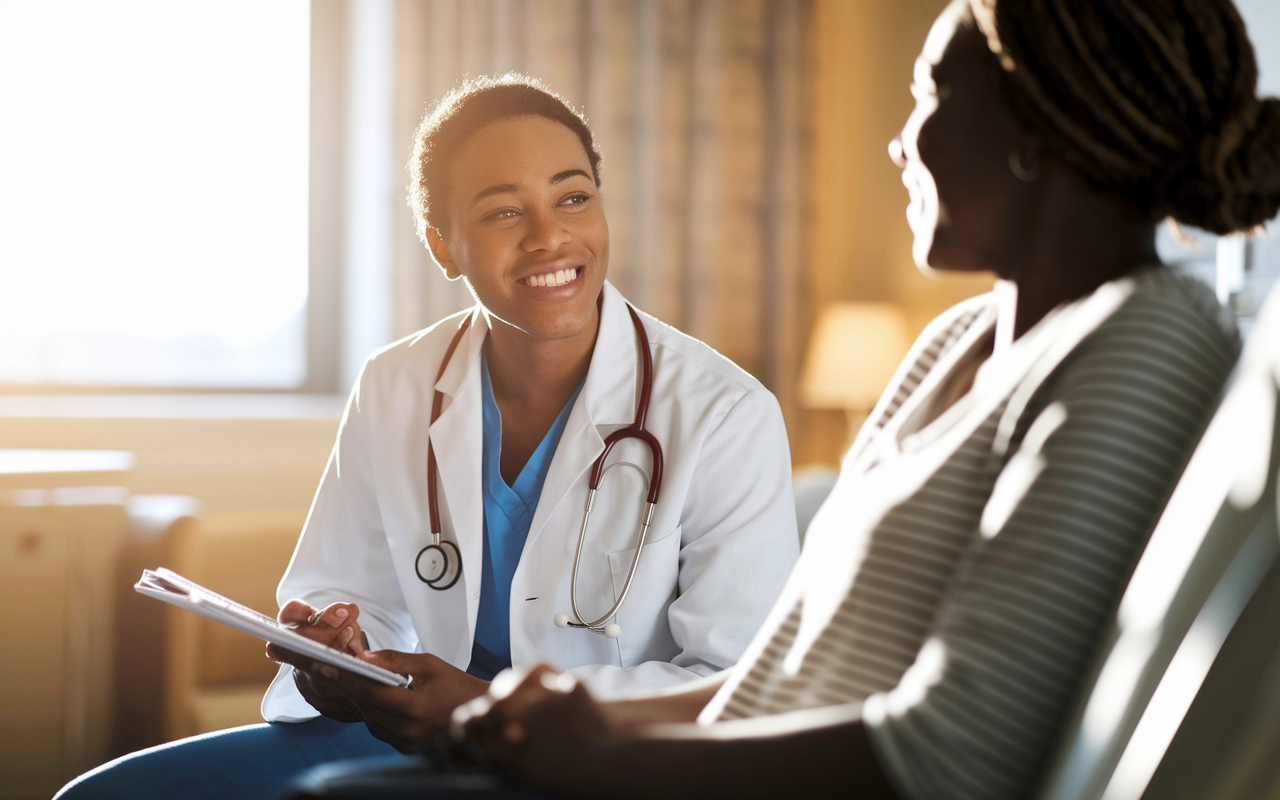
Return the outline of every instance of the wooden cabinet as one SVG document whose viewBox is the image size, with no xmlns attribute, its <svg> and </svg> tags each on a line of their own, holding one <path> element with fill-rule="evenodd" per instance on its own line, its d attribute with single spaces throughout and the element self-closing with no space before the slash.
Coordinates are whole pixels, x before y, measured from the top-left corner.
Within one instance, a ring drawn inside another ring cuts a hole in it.
<svg viewBox="0 0 1280 800">
<path fill-rule="evenodd" d="M 0 451 L 0 616 L 5 632 L 0 659 L 0 798 L 47 798 L 68 779 L 99 763 L 108 745 L 112 714 L 115 557 L 128 525 L 126 476 L 132 460 L 128 453 L 93 451 Z"/>
</svg>

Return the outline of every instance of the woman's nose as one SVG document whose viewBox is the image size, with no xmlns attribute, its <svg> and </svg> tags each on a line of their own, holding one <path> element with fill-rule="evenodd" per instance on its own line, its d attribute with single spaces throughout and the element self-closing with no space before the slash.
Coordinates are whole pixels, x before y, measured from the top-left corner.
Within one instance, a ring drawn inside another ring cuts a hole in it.
<svg viewBox="0 0 1280 800">
<path fill-rule="evenodd" d="M 524 240 L 524 248 L 528 251 L 549 250 L 553 251 L 572 238 L 569 232 L 552 213 L 533 213 L 528 216 L 529 225 Z"/>
<path fill-rule="evenodd" d="M 901 134 L 897 134 L 890 142 L 888 146 L 888 154 L 893 163 L 900 168 L 904 168 L 907 166 Z"/>
</svg>

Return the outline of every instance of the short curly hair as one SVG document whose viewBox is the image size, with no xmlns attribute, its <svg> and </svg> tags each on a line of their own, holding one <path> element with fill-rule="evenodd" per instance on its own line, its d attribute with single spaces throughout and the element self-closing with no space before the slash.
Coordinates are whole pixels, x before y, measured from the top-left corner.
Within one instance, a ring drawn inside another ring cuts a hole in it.
<svg viewBox="0 0 1280 800">
<path fill-rule="evenodd" d="M 408 203 L 414 214 L 419 238 L 425 243 L 428 227 L 442 236 L 447 236 L 444 202 L 435 202 L 447 197 L 449 168 L 457 153 L 478 130 L 494 122 L 517 117 L 538 116 L 563 124 L 577 136 L 586 151 L 596 186 L 600 186 L 600 166 L 602 158 L 585 117 L 537 79 L 512 71 L 499 76 L 484 76 L 468 79 L 445 95 L 429 109 L 415 132 L 413 153 L 409 165 L 411 180 L 408 190 Z"/>
</svg>

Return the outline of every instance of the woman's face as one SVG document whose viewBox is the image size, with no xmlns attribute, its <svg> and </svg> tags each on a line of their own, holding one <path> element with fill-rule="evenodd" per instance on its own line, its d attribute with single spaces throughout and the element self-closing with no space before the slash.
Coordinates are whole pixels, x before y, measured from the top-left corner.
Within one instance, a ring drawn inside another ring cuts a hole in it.
<svg viewBox="0 0 1280 800">
<path fill-rule="evenodd" d="M 1020 130 L 1006 101 L 999 65 L 976 28 L 966 22 L 966 3 L 956 0 L 937 19 L 916 62 L 911 89 L 917 104 L 899 135 L 890 143 L 890 155 L 903 170 L 903 181 L 911 197 L 906 216 L 914 236 L 913 257 L 922 271 L 993 271 L 1005 278 L 1014 266 L 1016 253 L 1034 206 L 1033 184 L 1016 178 L 1010 167 L 1010 154 L 1027 147 L 1027 138 Z"/>
<path fill-rule="evenodd" d="M 432 252 L 451 277 L 463 277 L 478 300 L 492 316 L 537 339 L 562 339 L 580 335 L 594 336 L 598 297 L 606 276 L 608 261 L 608 230 L 587 154 L 578 137 L 566 126 L 542 117 L 529 116 L 500 120 L 479 130 L 459 151 L 451 166 L 448 203 L 449 237 L 442 243 L 432 238 Z"/>
</svg>

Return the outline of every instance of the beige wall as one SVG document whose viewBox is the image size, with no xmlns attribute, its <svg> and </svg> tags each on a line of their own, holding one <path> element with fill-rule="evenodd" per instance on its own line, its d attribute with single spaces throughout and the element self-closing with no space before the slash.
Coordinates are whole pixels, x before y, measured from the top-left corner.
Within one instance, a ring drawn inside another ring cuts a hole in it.
<svg viewBox="0 0 1280 800">
<path fill-rule="evenodd" d="M 907 198 L 898 170 L 887 157 L 887 146 L 914 106 L 909 90 L 913 62 L 935 17 L 946 6 L 946 0 L 816 0 L 812 28 L 810 106 L 812 133 L 809 173 L 809 227 L 807 237 L 809 280 L 815 305 L 836 300 L 867 300 L 897 302 L 906 310 L 915 332 L 948 306 L 991 287 L 987 278 L 935 280 L 922 276 L 911 260 L 911 237 L 904 215 Z M 792 432 L 794 463 L 837 462 L 844 439 L 845 418 L 838 412 L 808 412 Z"/>
</svg>

